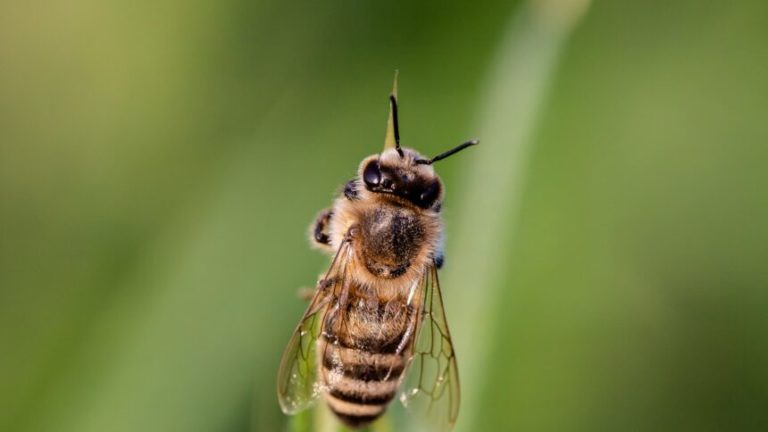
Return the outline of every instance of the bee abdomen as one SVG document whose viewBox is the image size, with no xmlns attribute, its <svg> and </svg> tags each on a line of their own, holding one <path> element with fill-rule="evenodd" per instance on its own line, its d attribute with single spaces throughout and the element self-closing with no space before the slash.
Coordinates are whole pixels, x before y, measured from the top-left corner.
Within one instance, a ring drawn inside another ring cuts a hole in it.
<svg viewBox="0 0 768 432">
<path fill-rule="evenodd" d="M 352 380 L 359 381 L 365 385 L 371 382 L 380 382 L 397 381 L 402 374 L 405 364 L 405 358 L 398 354 L 377 354 L 354 348 L 337 348 L 333 350 L 326 349 L 323 359 L 322 366 L 327 373 L 337 374 Z M 347 353 L 355 353 L 351 355 Z"/>
<path fill-rule="evenodd" d="M 334 314 L 325 321 L 319 345 L 318 358 L 325 398 L 328 405 L 341 421 L 354 428 L 362 427 L 382 415 L 397 392 L 407 361 L 409 342 L 408 323 L 415 309 L 400 299 L 382 300 L 376 297 L 366 297 L 353 294 L 349 299 L 343 314 Z"/>
<path fill-rule="evenodd" d="M 345 377 L 336 383 L 330 384 L 326 396 L 326 400 L 329 406 L 336 415 L 349 426 L 360 427 L 371 422 L 384 413 L 388 404 L 395 396 L 397 389 L 397 382 L 366 382 L 358 381 Z"/>
<path fill-rule="evenodd" d="M 324 342 L 328 343 L 323 354 L 322 367 L 326 387 L 325 398 L 330 408 L 341 421 L 353 428 L 360 428 L 372 422 L 384 413 L 388 404 L 395 397 L 407 359 L 402 354 L 389 354 L 370 352 L 364 349 L 352 347 L 343 347 L 329 342 L 327 336 Z"/>
</svg>

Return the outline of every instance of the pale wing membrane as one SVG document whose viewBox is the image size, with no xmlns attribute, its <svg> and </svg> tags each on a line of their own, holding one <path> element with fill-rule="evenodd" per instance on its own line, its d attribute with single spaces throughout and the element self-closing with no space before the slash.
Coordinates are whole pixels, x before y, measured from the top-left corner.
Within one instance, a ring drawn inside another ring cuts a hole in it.
<svg viewBox="0 0 768 432">
<path fill-rule="evenodd" d="M 283 354 L 278 375 L 278 398 L 283 412 L 292 415 L 309 407 L 316 401 L 322 391 L 318 382 L 317 353 L 317 340 L 320 335 L 329 310 L 336 308 L 342 289 L 349 248 L 349 242 L 344 242 L 340 247 L 328 271 L 318 285 L 315 295 L 294 332 L 290 341 Z"/>
<path fill-rule="evenodd" d="M 456 359 L 445 315 L 436 268 L 431 266 L 425 273 L 422 283 L 423 306 L 421 323 L 418 328 L 411 358 L 404 384 L 402 388 L 401 401 L 409 411 L 413 412 L 416 421 L 421 421 L 420 430 L 450 430 L 457 419 L 460 402 L 460 391 Z"/>
<path fill-rule="evenodd" d="M 335 280 L 334 293 L 334 300 L 327 310 L 322 325 L 321 332 L 330 342 L 322 345 L 324 350 L 316 359 L 329 359 L 331 364 L 325 364 L 325 367 L 338 374 L 343 373 L 345 364 L 340 353 L 338 343 L 334 342 L 337 336 L 340 332 L 340 327 L 344 327 L 344 333 L 350 333 L 347 327 L 346 312 L 348 302 L 349 286 L 349 278 L 345 271 L 338 273 Z M 348 259 L 346 255 L 339 259 L 344 262 Z M 346 248 L 345 254 L 348 254 L 350 249 Z"/>
</svg>

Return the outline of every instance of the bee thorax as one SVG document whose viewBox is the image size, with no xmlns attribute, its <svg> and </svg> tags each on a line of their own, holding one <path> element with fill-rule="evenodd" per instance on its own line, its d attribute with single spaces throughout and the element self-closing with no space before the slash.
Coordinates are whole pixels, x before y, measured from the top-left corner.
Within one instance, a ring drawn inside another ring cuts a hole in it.
<svg viewBox="0 0 768 432">
<path fill-rule="evenodd" d="M 403 275 L 409 269 L 423 247 L 426 235 L 425 228 L 420 218 L 412 211 L 404 208 L 390 207 L 378 207 L 364 214 L 360 221 L 359 241 L 361 246 L 358 250 L 361 262 L 372 275 L 384 278 L 395 278 Z"/>
</svg>

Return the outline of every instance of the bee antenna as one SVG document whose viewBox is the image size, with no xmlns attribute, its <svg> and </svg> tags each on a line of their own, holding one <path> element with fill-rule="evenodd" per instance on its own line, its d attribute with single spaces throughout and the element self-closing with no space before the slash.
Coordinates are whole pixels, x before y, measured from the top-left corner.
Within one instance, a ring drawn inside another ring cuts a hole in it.
<svg viewBox="0 0 768 432">
<path fill-rule="evenodd" d="M 393 92 L 389 97 L 390 101 L 393 128 L 395 143 L 395 148 L 402 159 L 405 156 L 401 148 L 400 143 L 399 128 L 399 124 L 397 108 L 397 101 L 396 96 Z"/>
<path fill-rule="evenodd" d="M 446 158 L 450 156 L 463 150 L 468 147 L 479 144 L 479 140 L 475 139 L 467 141 L 456 147 L 440 154 L 439 154 L 428 160 L 420 159 L 415 160 L 415 164 L 423 164 L 430 165 L 438 161 Z"/>
</svg>

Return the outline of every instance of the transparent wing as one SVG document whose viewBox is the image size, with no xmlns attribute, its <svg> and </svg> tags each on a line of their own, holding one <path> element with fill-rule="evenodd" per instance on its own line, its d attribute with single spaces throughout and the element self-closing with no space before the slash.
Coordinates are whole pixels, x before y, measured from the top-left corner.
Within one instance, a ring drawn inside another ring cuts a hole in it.
<svg viewBox="0 0 768 432">
<path fill-rule="evenodd" d="M 291 338 L 283 354 L 278 374 L 277 389 L 279 402 L 283 412 L 292 415 L 309 407 L 316 401 L 321 391 L 318 381 L 317 354 L 317 340 L 320 335 L 329 310 L 334 308 L 340 297 L 350 248 L 348 242 L 344 242 L 339 248 L 329 269 L 319 283 L 315 294 Z"/>
<path fill-rule="evenodd" d="M 435 430 L 446 431 L 452 428 L 457 418 L 460 404 L 460 389 L 456 359 L 445 315 L 436 267 L 433 265 L 426 271 L 422 281 L 422 319 L 417 329 L 411 358 L 402 388 L 401 401 L 409 411 L 414 413 L 415 420 L 423 422 L 418 430 Z"/>
</svg>

